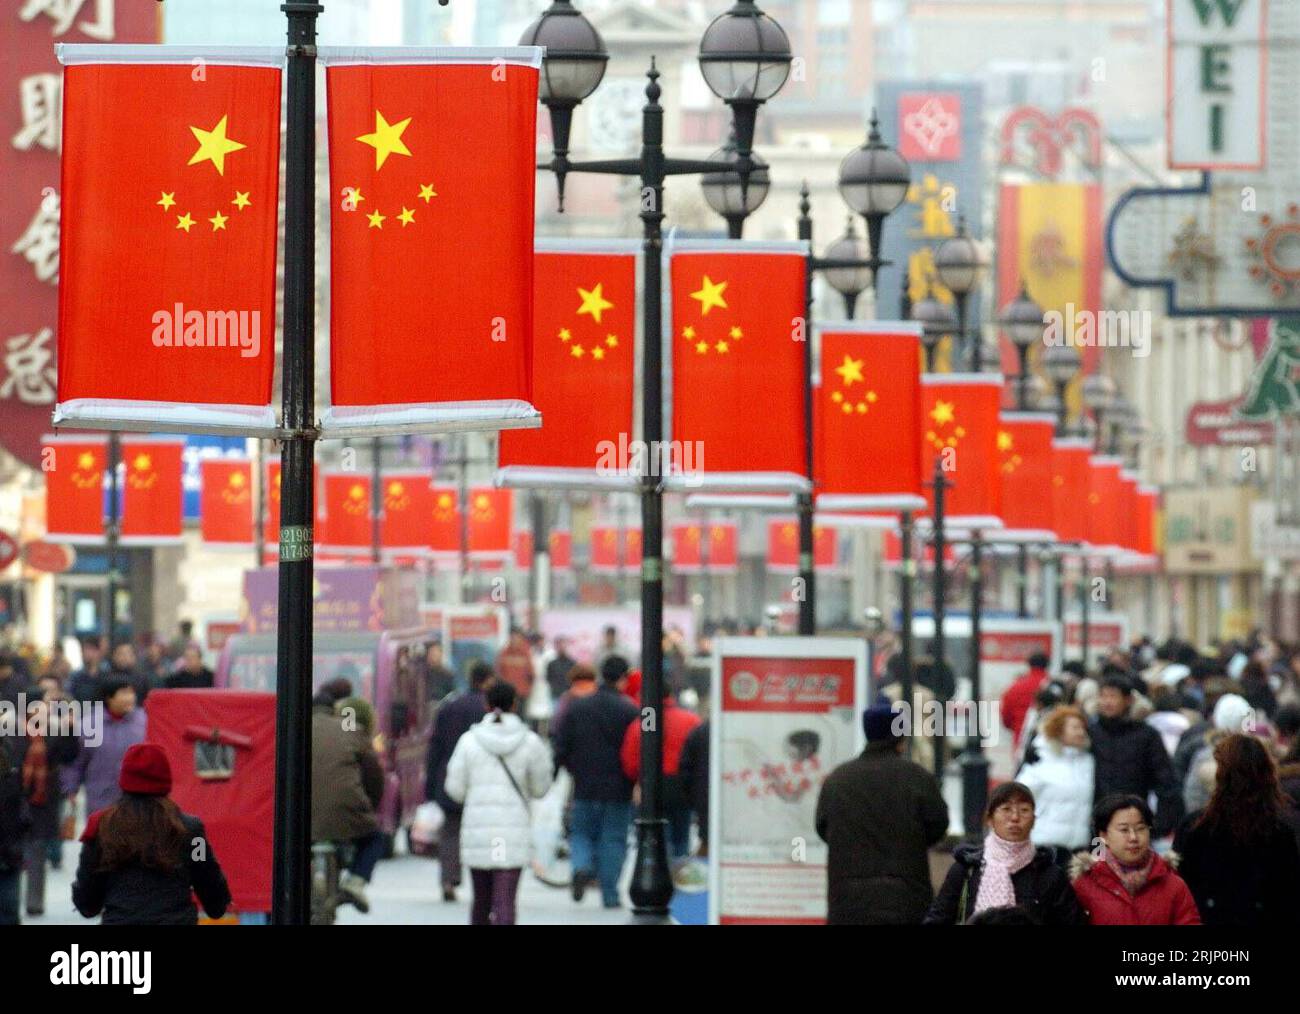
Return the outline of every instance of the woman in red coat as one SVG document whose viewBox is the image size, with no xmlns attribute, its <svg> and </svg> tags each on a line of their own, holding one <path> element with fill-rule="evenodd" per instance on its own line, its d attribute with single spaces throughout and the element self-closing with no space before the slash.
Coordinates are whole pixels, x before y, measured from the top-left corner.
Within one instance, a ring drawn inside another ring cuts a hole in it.
<svg viewBox="0 0 1300 1014">
<path fill-rule="evenodd" d="M 1151 849 L 1151 827 L 1155 820 L 1146 802 L 1137 796 L 1114 794 L 1103 799 L 1093 808 L 1094 851 L 1077 853 L 1070 867 L 1075 893 L 1092 925 L 1198 925 L 1202 923 L 1190 889 L 1173 867 Z"/>
</svg>

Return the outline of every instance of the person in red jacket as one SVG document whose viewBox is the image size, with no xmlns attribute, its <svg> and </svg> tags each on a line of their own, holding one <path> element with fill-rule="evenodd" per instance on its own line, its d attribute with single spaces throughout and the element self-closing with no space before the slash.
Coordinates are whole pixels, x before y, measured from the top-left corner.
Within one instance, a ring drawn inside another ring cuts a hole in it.
<svg viewBox="0 0 1300 1014">
<path fill-rule="evenodd" d="M 1040 652 L 1030 656 L 1028 660 L 1028 671 L 1013 682 L 1004 693 L 1000 703 L 1000 712 L 1003 725 L 1011 732 L 1013 739 L 1013 748 L 1018 748 L 1025 717 L 1033 704 L 1038 691 L 1048 679 L 1047 668 L 1050 660 L 1047 655 Z"/>
<path fill-rule="evenodd" d="M 1202 921 L 1190 889 L 1170 864 L 1151 849 L 1151 828 L 1155 820 L 1146 802 L 1137 796 L 1116 794 L 1102 799 L 1093 810 L 1094 851 L 1077 853 L 1070 867 L 1074 890 L 1092 925 L 1200 925 Z"/>
<path fill-rule="evenodd" d="M 663 709 L 659 716 L 663 737 L 663 795 L 664 809 L 668 824 L 670 860 L 676 865 L 688 857 L 691 820 L 690 797 L 680 773 L 680 759 L 687 735 L 701 723 L 699 716 L 679 706 L 671 693 L 665 692 Z M 640 749 L 642 725 L 648 718 L 644 710 L 627 726 L 621 750 L 621 761 L 624 772 L 629 779 L 638 780 L 640 773 Z"/>
</svg>

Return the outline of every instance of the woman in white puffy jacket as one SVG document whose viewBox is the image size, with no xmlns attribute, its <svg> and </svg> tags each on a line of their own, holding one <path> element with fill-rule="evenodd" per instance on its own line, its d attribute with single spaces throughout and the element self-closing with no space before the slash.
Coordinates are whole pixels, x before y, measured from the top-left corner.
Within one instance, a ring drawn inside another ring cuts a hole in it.
<svg viewBox="0 0 1300 1014">
<path fill-rule="evenodd" d="M 1070 852 L 1088 847 L 1091 841 L 1090 822 L 1094 791 L 1094 759 L 1091 753 L 1084 712 L 1074 706 L 1059 706 L 1046 715 L 1033 742 L 1034 759 L 1020 770 L 1016 780 L 1030 788 L 1036 802 L 1035 820 L 1030 839 L 1037 845 L 1056 847 L 1058 860 L 1065 863 Z"/>
<path fill-rule="evenodd" d="M 549 747 L 513 713 L 517 694 L 511 685 L 497 681 L 486 690 L 487 715 L 459 738 L 448 764 L 445 786 L 448 795 L 463 806 L 460 835 L 461 859 L 471 872 L 473 895 L 471 918 L 472 925 L 510 925 L 515 923 L 516 897 L 522 870 L 529 863 L 531 842 L 531 800 L 542 798 L 550 787 L 553 767 Z"/>
</svg>

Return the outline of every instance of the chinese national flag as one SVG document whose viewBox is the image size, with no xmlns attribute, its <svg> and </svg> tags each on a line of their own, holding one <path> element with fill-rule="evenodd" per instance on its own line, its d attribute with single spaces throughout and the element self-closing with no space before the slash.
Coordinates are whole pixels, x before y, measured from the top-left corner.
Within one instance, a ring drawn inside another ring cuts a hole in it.
<svg viewBox="0 0 1300 1014">
<path fill-rule="evenodd" d="M 1054 526 L 1059 540 L 1065 542 L 1081 542 L 1087 538 L 1086 518 L 1087 514 L 1086 503 L 1089 492 L 1089 462 L 1091 442 L 1080 438 L 1053 438 L 1052 497 Z"/>
<path fill-rule="evenodd" d="M 201 486 L 200 499 L 201 533 L 204 544 L 246 547 L 253 543 L 253 508 L 252 465 L 248 459 L 219 458 L 200 461 Z"/>
<path fill-rule="evenodd" d="M 768 570 L 775 572 L 788 572 L 799 570 L 799 526 L 797 520 L 769 520 L 768 529 Z M 835 566 L 838 554 L 837 531 L 830 526 L 814 525 L 814 568 L 827 569 Z"/>
<path fill-rule="evenodd" d="M 469 489 L 469 551 L 472 557 L 497 557 L 508 556 L 511 551 L 512 510 L 513 494 L 511 490 L 488 487 L 479 487 Z"/>
<path fill-rule="evenodd" d="M 122 544 L 156 544 L 176 542 L 181 539 L 183 508 L 182 473 L 183 441 L 151 438 L 123 439 L 121 444 L 124 473 L 121 536 Z"/>
<path fill-rule="evenodd" d="M 1052 443 L 1056 419 L 1051 414 L 1003 412 L 998 432 L 997 443 L 1002 481 L 1002 515 L 1006 529 L 1024 533 L 1033 533 L 1036 538 L 1051 541 L 1054 533 L 1052 486 Z"/>
<path fill-rule="evenodd" d="M 925 476 L 933 476 L 936 460 L 943 462 L 943 475 L 951 485 L 945 490 L 945 517 L 948 524 L 988 528 L 1001 528 L 1002 487 L 997 443 L 1002 377 L 995 374 L 924 374 L 923 379 L 923 467 Z M 933 511 L 933 489 L 927 486 L 927 498 Z"/>
<path fill-rule="evenodd" d="M 458 489 L 450 486 L 432 488 L 430 547 L 435 557 L 444 557 L 459 554 L 461 546 L 461 515 L 458 505 Z"/>
<path fill-rule="evenodd" d="M 678 456 L 676 471 L 711 474 L 760 473 L 772 477 L 777 489 L 788 488 L 793 477 L 806 475 L 804 436 L 805 375 L 803 326 L 805 290 L 805 257 L 798 251 L 741 253 L 738 244 L 696 252 L 676 251 L 671 255 L 670 276 L 671 292 L 672 440 Z"/>
<path fill-rule="evenodd" d="M 714 523 L 709 525 L 691 524 L 673 525 L 674 556 L 673 569 L 682 573 L 696 573 L 701 572 L 718 573 L 735 571 L 738 563 L 737 548 L 737 528 L 734 524 Z M 705 536 L 707 530 L 707 546 Z"/>
<path fill-rule="evenodd" d="M 434 492 L 428 475 L 417 472 L 404 473 L 386 473 L 382 480 L 383 510 L 381 522 L 381 544 L 386 550 L 399 551 L 416 556 L 425 554 L 428 550 L 434 499 Z"/>
<path fill-rule="evenodd" d="M 639 568 L 641 563 L 641 530 L 637 528 L 626 528 L 622 529 L 612 526 L 591 526 L 590 531 L 590 568 L 594 571 L 617 571 L 620 567 L 625 570 Z"/>
<path fill-rule="evenodd" d="M 637 309 L 636 254 L 550 250 L 536 253 L 533 359 L 533 403 L 543 416 L 542 428 L 503 431 L 500 441 L 499 465 L 560 468 L 595 469 L 602 463 L 601 445 L 606 441 L 617 447 L 621 433 L 627 440 L 632 430 Z"/>
<path fill-rule="evenodd" d="M 107 466 L 107 441 L 103 438 L 76 438 L 48 436 L 43 440 L 42 457 L 46 487 L 46 511 L 48 539 L 54 542 L 102 542 L 104 537 L 105 495 L 105 473 Z"/>
<path fill-rule="evenodd" d="M 511 401 L 531 415 L 534 198 L 538 69 L 514 57 L 486 55 L 470 60 L 435 62 L 331 64 L 327 69 L 331 234 L 331 328 L 332 402 L 335 407 Z"/>
<path fill-rule="evenodd" d="M 281 476 L 280 478 L 280 461 L 268 461 L 263 478 L 266 490 L 264 500 L 266 513 L 263 519 L 263 536 L 265 556 L 273 563 L 278 556 Z"/>
<path fill-rule="evenodd" d="M 1120 533 L 1120 546 L 1127 553 L 1136 553 L 1138 542 L 1138 520 L 1137 516 L 1140 504 L 1140 498 L 1137 487 L 1137 477 L 1126 470 L 1120 470 L 1120 501 L 1122 508 L 1119 515 Z"/>
<path fill-rule="evenodd" d="M 548 540 L 550 556 L 550 565 L 553 571 L 566 571 L 572 569 L 572 532 L 564 529 L 554 529 L 549 534 Z"/>
<path fill-rule="evenodd" d="M 59 412 L 74 419 L 83 400 L 174 403 L 190 414 L 218 418 L 221 406 L 241 406 L 238 421 L 272 424 L 269 405 L 275 357 L 275 316 L 281 69 L 236 56 L 182 62 L 136 62 L 70 47 L 64 50 L 61 269 L 57 364 Z M 158 421 L 158 407 L 116 405 L 113 416 Z M 186 414 L 168 420 L 173 428 L 184 429 Z M 167 50 L 159 46 L 153 59 L 165 61 Z"/>
<path fill-rule="evenodd" d="M 520 530 L 512 534 L 512 549 L 514 556 L 514 567 L 519 570 L 530 570 L 532 565 L 533 551 L 532 531 Z"/>
<path fill-rule="evenodd" d="M 1087 521 L 1087 541 L 1097 549 L 1117 550 L 1122 544 L 1122 535 L 1120 514 L 1125 509 L 1120 472 L 1123 466 L 1123 460 L 1117 457 L 1093 455 L 1090 462 L 1090 483 L 1086 509 Z"/>
<path fill-rule="evenodd" d="M 316 542 L 333 550 L 349 548 L 366 548 L 372 546 L 373 540 L 371 480 L 369 476 L 356 473 L 325 474 L 323 484 L 323 501 L 318 518 L 319 530 L 316 534 Z"/>
<path fill-rule="evenodd" d="M 883 532 L 882 555 L 882 565 L 895 569 L 901 561 L 902 555 L 901 539 L 896 530 L 888 529 Z M 913 556 L 915 557 L 918 544 L 922 546 L 921 564 L 932 569 L 935 557 L 933 545 L 914 538 L 913 543 Z M 948 565 L 955 561 L 956 557 L 954 545 L 950 542 L 945 544 L 944 560 Z"/>
<path fill-rule="evenodd" d="M 909 330 L 870 327 L 821 332 L 821 381 L 816 391 L 816 486 L 818 494 L 847 495 L 880 498 L 880 507 L 887 508 L 900 497 L 920 498 L 923 494 L 921 464 L 921 397 L 918 336 Z"/>
<path fill-rule="evenodd" d="M 1158 491 L 1153 487 L 1138 485 L 1138 499 L 1137 551 L 1144 556 L 1154 557 L 1157 552 L 1155 533 L 1158 504 Z"/>
</svg>

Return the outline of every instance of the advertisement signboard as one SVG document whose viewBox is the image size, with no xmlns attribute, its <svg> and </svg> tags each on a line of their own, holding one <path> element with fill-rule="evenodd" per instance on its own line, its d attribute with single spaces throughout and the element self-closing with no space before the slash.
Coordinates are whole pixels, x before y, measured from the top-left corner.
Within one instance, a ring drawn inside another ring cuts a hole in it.
<svg viewBox="0 0 1300 1014">
<path fill-rule="evenodd" d="M 796 637 L 770 638 L 720 638 L 713 654 L 709 842 L 709 923 L 714 924 L 817 924 L 826 922 L 827 848 L 815 831 L 815 809 L 821 785 L 832 770 L 855 757 L 865 746 L 860 717 L 867 697 L 865 641 L 854 638 Z"/>
</svg>

